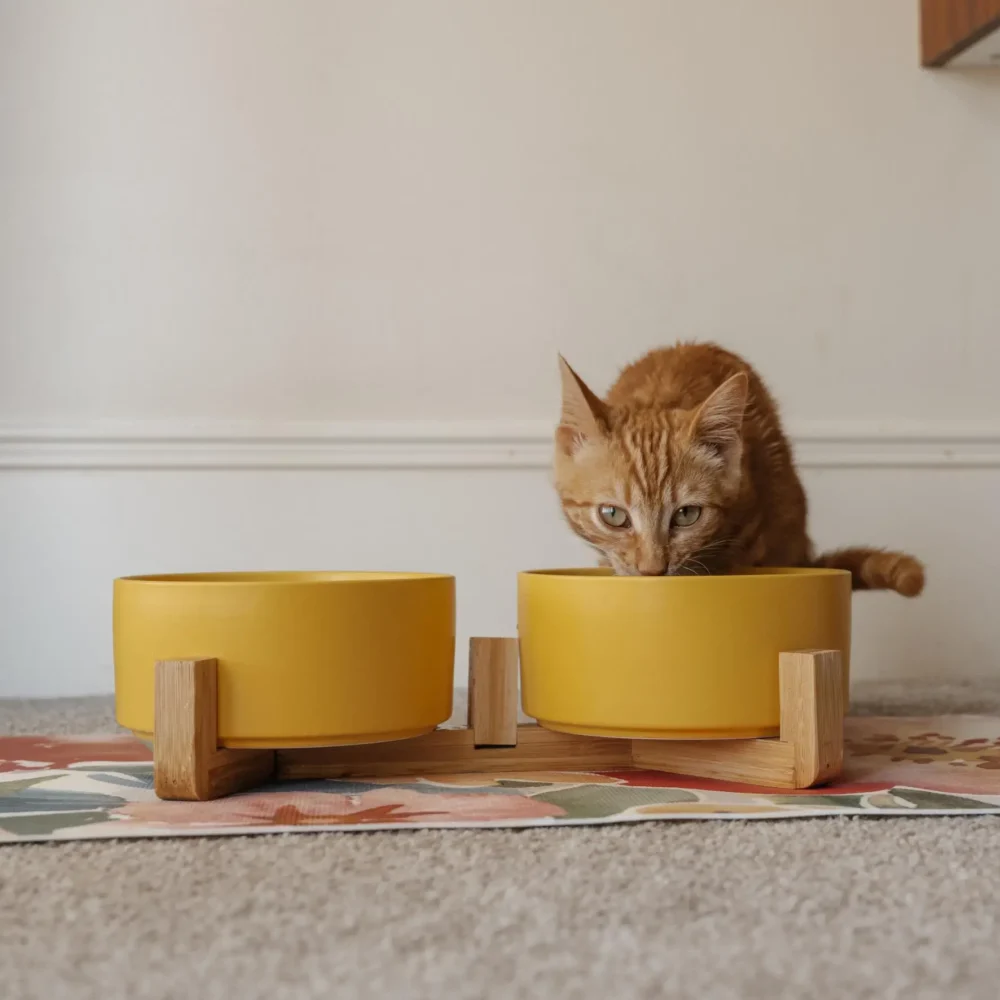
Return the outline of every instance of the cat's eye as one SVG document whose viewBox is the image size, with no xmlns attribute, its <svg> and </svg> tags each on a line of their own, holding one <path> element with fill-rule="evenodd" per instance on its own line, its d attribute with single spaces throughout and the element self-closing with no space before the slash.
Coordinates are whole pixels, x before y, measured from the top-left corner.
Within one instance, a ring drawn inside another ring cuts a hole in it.
<svg viewBox="0 0 1000 1000">
<path fill-rule="evenodd" d="M 687 527 L 693 525 L 700 518 L 702 511 L 702 507 L 695 505 L 688 505 L 680 507 L 676 510 L 671 520 L 672 527 Z"/>
<path fill-rule="evenodd" d="M 607 525 L 614 528 L 623 528 L 629 526 L 629 517 L 627 512 L 624 508 L 608 504 L 599 506 L 598 511 L 599 515 L 602 521 Z"/>
</svg>

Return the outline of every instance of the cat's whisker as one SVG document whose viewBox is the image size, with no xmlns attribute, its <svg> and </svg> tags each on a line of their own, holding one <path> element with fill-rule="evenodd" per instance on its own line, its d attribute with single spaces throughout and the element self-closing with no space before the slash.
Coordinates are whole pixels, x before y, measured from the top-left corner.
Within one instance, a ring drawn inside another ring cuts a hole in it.
<svg viewBox="0 0 1000 1000">
<path fill-rule="evenodd" d="M 689 556 L 683 560 L 671 575 L 680 576 L 688 576 L 711 575 L 711 570 L 700 560 L 693 556 Z M 696 564 L 699 569 L 692 568 Z"/>
</svg>

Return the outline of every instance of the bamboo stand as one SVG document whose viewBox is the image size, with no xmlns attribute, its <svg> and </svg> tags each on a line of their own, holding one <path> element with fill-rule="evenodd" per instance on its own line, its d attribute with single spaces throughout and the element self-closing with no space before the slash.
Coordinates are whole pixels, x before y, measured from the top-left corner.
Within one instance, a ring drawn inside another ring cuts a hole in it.
<svg viewBox="0 0 1000 1000">
<path fill-rule="evenodd" d="M 773 739 L 701 740 L 636 740 L 572 735 L 517 723 L 518 656 L 516 639 L 481 638 L 470 641 L 469 726 L 457 729 L 440 729 L 416 738 L 372 744 L 288 750 L 232 750 L 219 747 L 217 728 L 217 660 L 211 659 L 160 661 L 156 664 L 155 700 L 154 781 L 156 794 L 163 799 L 206 800 L 217 798 L 273 780 L 448 774 L 475 772 L 619 770 L 641 768 L 777 788 L 807 788 L 829 781 L 840 773 L 843 756 L 844 687 L 840 653 L 836 650 L 788 652 L 780 655 L 780 737 Z"/>
</svg>

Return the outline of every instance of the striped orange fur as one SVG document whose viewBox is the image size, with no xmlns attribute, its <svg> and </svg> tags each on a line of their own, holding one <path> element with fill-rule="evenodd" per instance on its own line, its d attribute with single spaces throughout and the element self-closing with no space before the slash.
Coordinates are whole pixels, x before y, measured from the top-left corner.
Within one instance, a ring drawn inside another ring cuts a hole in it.
<svg viewBox="0 0 1000 1000">
<path fill-rule="evenodd" d="M 571 527 L 599 553 L 601 560 L 621 575 L 710 574 L 757 566 L 823 566 L 850 570 L 854 589 L 890 589 L 911 597 L 920 593 L 924 584 L 924 566 L 908 554 L 856 547 L 816 556 L 807 533 L 807 502 L 774 401 L 755 370 L 739 356 L 712 344 L 681 344 L 650 353 L 624 370 L 604 400 L 596 396 L 562 358 L 562 414 L 556 434 L 554 473 L 563 511 Z"/>
</svg>

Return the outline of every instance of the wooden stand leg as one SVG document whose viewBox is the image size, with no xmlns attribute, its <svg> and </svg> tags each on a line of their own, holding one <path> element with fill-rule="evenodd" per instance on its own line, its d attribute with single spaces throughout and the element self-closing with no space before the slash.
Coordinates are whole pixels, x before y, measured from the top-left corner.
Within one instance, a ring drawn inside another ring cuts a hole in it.
<svg viewBox="0 0 1000 1000">
<path fill-rule="evenodd" d="M 781 654 L 779 664 L 780 690 L 780 723 L 781 741 L 794 747 L 794 787 L 805 788 L 826 782 L 837 776 L 842 769 L 844 745 L 845 688 L 840 651 L 802 651 Z"/>
<path fill-rule="evenodd" d="M 781 788 L 808 788 L 832 779 L 840 772 L 843 758 L 844 683 L 840 651 L 829 650 L 782 653 L 779 664 L 780 716 L 780 739 L 693 741 L 634 740 L 632 754 L 634 766 L 695 776 Z"/>
<path fill-rule="evenodd" d="M 468 701 L 468 726 L 472 730 L 474 746 L 515 746 L 517 742 L 518 672 L 519 661 L 517 640 L 510 638 L 471 638 L 470 643 Z"/>
<path fill-rule="evenodd" d="M 265 782 L 274 774 L 275 752 L 267 750 L 231 750 L 219 748 L 217 731 L 218 711 L 217 661 L 213 659 L 158 661 L 155 668 L 154 721 L 154 785 L 157 796 L 163 799 L 206 800 L 217 798 Z"/>
</svg>

